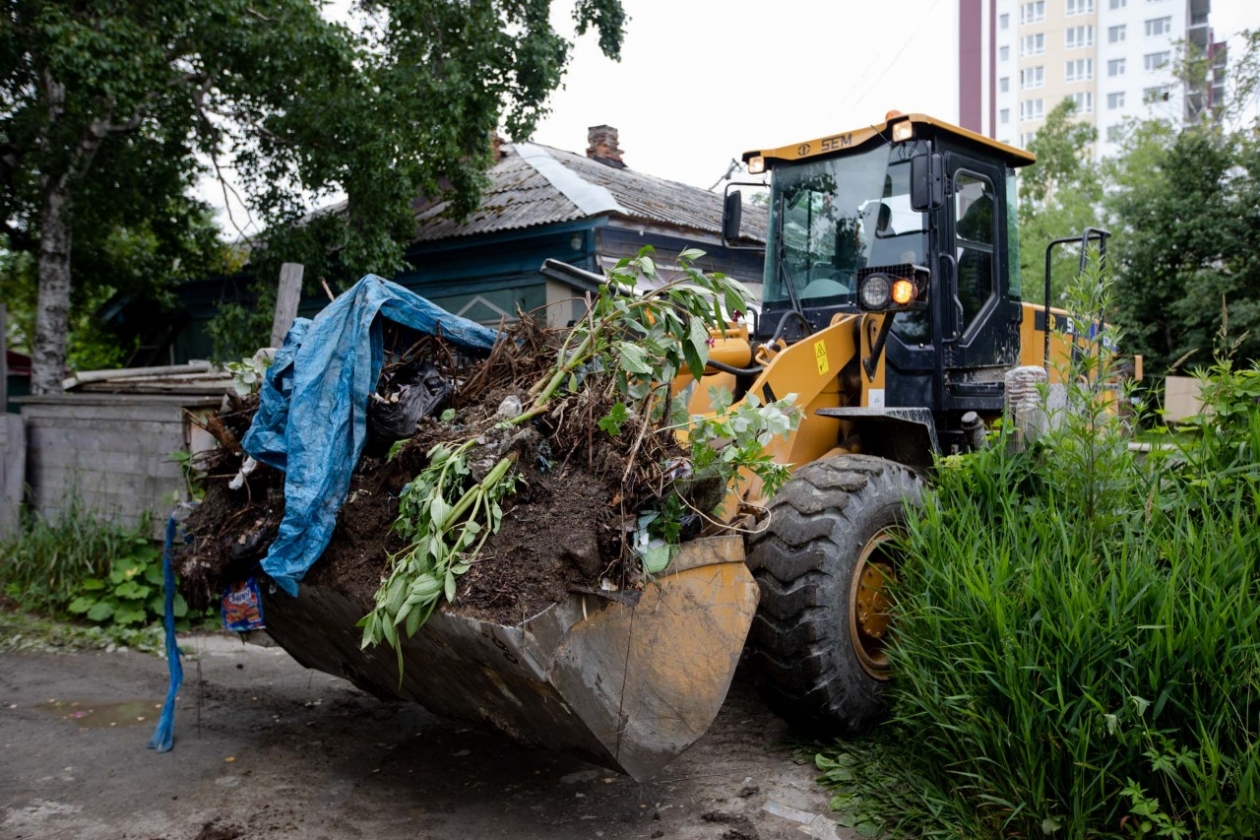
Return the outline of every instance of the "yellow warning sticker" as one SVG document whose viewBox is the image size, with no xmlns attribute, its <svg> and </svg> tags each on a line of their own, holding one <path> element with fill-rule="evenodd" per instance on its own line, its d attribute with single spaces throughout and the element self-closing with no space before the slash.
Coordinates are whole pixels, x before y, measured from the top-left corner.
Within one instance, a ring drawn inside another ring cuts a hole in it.
<svg viewBox="0 0 1260 840">
<path fill-rule="evenodd" d="M 820 375 L 828 373 L 829 367 L 826 349 L 826 345 L 824 340 L 819 340 L 814 343 L 814 347 L 818 371 Z"/>
</svg>

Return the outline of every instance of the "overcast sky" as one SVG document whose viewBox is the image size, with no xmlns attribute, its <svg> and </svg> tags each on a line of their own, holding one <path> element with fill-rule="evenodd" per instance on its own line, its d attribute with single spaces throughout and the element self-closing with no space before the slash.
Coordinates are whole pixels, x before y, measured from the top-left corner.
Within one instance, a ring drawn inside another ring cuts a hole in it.
<svg viewBox="0 0 1260 840">
<path fill-rule="evenodd" d="M 582 154 L 587 146 L 587 127 L 604 124 L 617 127 L 626 164 L 635 170 L 704 188 L 713 186 L 744 151 L 786 145 L 881 121 L 889 109 L 926 113 L 955 123 L 958 118 L 956 0 L 791 0 L 787 3 L 745 0 L 621 0 L 630 17 L 621 62 L 610 61 L 600 53 L 593 32 L 579 40 L 563 87 L 550 98 L 552 114 L 537 127 L 533 141 Z M 1260 29 L 1260 0 L 1212 0 L 1211 22 L 1218 40 L 1247 28 Z M 223 210 L 223 191 L 213 179 L 204 179 L 200 193 L 219 210 L 219 222 L 229 237 L 236 235 Z M 572 34 L 572 0 L 556 0 L 552 22 L 563 34 Z M 349 0 L 331 0 L 330 15 L 343 16 Z M 258 232 L 238 206 L 235 220 L 253 234 Z"/>
<path fill-rule="evenodd" d="M 540 143 L 577 152 L 585 151 L 588 126 L 607 124 L 618 128 L 625 162 L 633 169 L 708 189 L 744 151 L 786 145 L 880 121 L 889 109 L 926 113 L 953 122 L 958 121 L 956 0 L 792 0 L 786 3 L 744 0 L 621 0 L 630 17 L 621 63 L 605 60 L 590 34 L 579 42 L 563 88 L 551 97 L 552 115 L 539 126 L 533 139 Z M 1260 29 L 1260 0 L 1212 0 L 1211 21 L 1217 40 L 1247 28 Z M 553 21 L 562 32 L 572 32 L 567 2 L 558 2 Z"/>
</svg>

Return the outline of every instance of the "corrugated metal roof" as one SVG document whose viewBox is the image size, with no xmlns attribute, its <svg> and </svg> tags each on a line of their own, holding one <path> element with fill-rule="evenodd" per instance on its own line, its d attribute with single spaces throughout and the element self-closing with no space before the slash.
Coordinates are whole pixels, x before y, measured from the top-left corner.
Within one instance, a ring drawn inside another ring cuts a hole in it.
<svg viewBox="0 0 1260 840">
<path fill-rule="evenodd" d="M 476 212 L 460 224 L 444 216 L 449 202 L 421 203 L 416 207 L 417 229 L 415 242 L 427 242 L 585 219 L 588 215 L 511 146 L 504 145 L 505 156 L 487 173 L 490 183 Z M 585 182 L 608 190 L 623 210 L 624 218 L 721 235 L 722 196 L 702 189 L 626 169 L 616 169 L 578 154 L 536 145 Z M 744 236 L 764 242 L 767 216 L 763 207 L 745 206 Z"/>
</svg>

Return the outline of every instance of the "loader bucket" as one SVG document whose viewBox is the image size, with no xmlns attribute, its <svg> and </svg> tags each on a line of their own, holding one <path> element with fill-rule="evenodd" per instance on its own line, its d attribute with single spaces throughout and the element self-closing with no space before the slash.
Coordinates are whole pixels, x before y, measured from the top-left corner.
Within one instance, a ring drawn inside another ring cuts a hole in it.
<svg viewBox="0 0 1260 840">
<path fill-rule="evenodd" d="M 486 723 L 520 743 L 566 754 L 628 774 L 639 781 L 651 776 L 703 735 L 724 701 L 758 602 L 758 587 L 744 565 L 742 538 L 724 535 L 685 543 L 667 571 L 638 592 L 577 594 L 513 626 L 503 625 L 444 611 L 437 612 L 413 638 L 401 639 L 404 668 L 400 685 L 395 651 L 387 646 L 360 650 L 361 630 L 354 625 L 372 606 L 327 588 L 302 584 L 296 599 L 280 591 L 263 596 L 268 634 L 303 665 L 343 677 L 373 694 L 415 701 L 436 714 Z"/>
</svg>

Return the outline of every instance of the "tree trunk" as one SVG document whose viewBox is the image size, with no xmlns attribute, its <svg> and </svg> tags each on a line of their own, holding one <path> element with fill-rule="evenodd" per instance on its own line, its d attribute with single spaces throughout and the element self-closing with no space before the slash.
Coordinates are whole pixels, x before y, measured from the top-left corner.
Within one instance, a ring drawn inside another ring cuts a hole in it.
<svg viewBox="0 0 1260 840">
<path fill-rule="evenodd" d="M 53 394 L 62 393 L 67 351 L 68 316 L 71 284 L 71 260 L 70 193 L 62 184 L 55 181 L 47 186 L 40 228 L 40 247 L 38 267 L 38 301 L 32 349 L 32 369 L 31 390 L 33 394 Z"/>
</svg>

